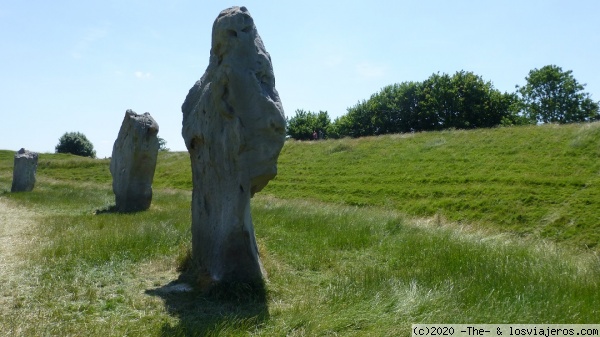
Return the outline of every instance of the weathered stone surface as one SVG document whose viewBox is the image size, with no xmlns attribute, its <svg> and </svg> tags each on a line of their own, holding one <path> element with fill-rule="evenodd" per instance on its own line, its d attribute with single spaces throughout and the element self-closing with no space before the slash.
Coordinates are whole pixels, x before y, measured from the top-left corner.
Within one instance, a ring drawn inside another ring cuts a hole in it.
<svg viewBox="0 0 600 337">
<path fill-rule="evenodd" d="M 209 64 L 203 76 L 190 90 L 182 106 L 183 118 L 182 134 L 191 158 L 193 181 L 192 214 L 192 269 L 190 273 L 201 286 L 234 282 L 251 283 L 262 282 L 262 268 L 258 254 L 250 211 L 250 198 L 265 187 L 277 173 L 277 160 L 285 139 L 285 121 L 282 104 L 275 88 L 275 81 L 270 57 L 265 48 L 248 11 L 245 7 L 232 7 L 221 12 L 213 24 L 212 41 Z"/>
<path fill-rule="evenodd" d="M 159 146 L 158 137 L 159 126 L 148 112 L 140 115 L 131 110 L 127 110 L 117 138 L 114 144 L 110 166 L 110 170 L 113 180 L 113 190 L 116 200 L 116 210 L 120 212 L 130 212 L 146 210 L 150 207 L 152 196 L 152 184 L 156 165 Z"/>
<path fill-rule="evenodd" d="M 38 153 L 29 151 L 22 148 L 17 152 L 15 153 L 14 160 L 13 180 L 12 183 L 11 192 L 17 192 L 32 191 L 36 181 L 36 172 L 38 160 Z"/>
</svg>

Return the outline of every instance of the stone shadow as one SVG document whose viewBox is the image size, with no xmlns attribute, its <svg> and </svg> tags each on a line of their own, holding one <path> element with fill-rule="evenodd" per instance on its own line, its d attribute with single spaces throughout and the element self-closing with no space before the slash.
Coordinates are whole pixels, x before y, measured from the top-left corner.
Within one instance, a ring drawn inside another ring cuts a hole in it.
<svg viewBox="0 0 600 337">
<path fill-rule="evenodd" d="M 137 210 L 123 211 L 118 209 L 116 205 L 111 205 L 103 208 L 97 209 L 92 213 L 96 215 L 109 214 L 116 214 L 114 213 L 123 214 L 129 214 L 143 212 L 147 210 Z"/>
<path fill-rule="evenodd" d="M 179 318 L 179 322 L 175 327 L 166 322 L 162 327 L 161 336 L 194 336 L 219 335 L 219 331 L 224 328 L 229 329 L 254 330 L 268 320 L 269 316 L 265 286 L 251 287 L 247 285 L 221 285 L 205 292 L 195 291 L 179 281 L 174 281 L 157 288 L 146 290 L 145 294 L 158 297 L 162 299 L 167 310 L 171 315 Z"/>
<path fill-rule="evenodd" d="M 95 210 L 94 213 L 96 215 L 106 214 L 119 213 L 116 207 L 116 205 L 112 205 L 110 206 L 109 206 Z"/>
</svg>

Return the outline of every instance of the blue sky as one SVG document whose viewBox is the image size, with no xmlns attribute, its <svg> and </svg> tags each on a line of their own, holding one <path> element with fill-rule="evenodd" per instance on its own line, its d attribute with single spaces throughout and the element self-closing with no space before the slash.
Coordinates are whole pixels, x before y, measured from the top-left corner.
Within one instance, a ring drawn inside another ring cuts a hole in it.
<svg viewBox="0 0 600 337">
<path fill-rule="evenodd" d="M 515 85 L 523 85 L 529 70 L 551 64 L 570 70 L 597 102 L 600 98 L 600 1 L 475 0 L 365 1 L 293 1 L 249 0 L 243 3 L 225 1 L 173 0 L 169 1 L 137 0 L 70 1 L 64 0 L 0 0 L 0 149 L 17 150 L 22 147 L 39 152 L 53 152 L 60 136 L 67 131 L 79 131 L 89 136 L 100 158 L 110 156 L 125 111 L 150 112 L 160 125 L 160 134 L 172 150 L 186 151 L 181 135 L 181 106 L 189 89 L 202 75 L 208 63 L 212 22 L 221 10 L 234 5 L 245 5 L 252 15 L 266 47 L 272 57 L 277 86 L 287 117 L 293 116 L 296 109 L 328 111 L 332 119 L 346 113 L 346 109 L 389 84 L 424 80 L 436 72 L 452 74 L 459 70 L 472 71 L 502 91 L 513 92 Z"/>
</svg>

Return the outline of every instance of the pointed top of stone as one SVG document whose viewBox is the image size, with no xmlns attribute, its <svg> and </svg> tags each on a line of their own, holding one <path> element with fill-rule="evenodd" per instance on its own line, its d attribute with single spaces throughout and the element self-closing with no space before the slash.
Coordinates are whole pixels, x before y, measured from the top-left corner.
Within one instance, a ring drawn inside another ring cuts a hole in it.
<svg viewBox="0 0 600 337">
<path fill-rule="evenodd" d="M 38 157 L 38 153 L 36 152 L 32 152 L 23 148 L 22 148 L 15 153 L 15 158 L 31 158 Z"/>
<path fill-rule="evenodd" d="M 254 21 L 246 7 L 233 6 L 222 11 L 220 13 L 213 23 L 213 44 L 215 41 L 214 37 L 215 32 L 219 32 L 221 30 L 225 30 L 226 33 L 232 36 L 237 37 L 236 33 L 240 32 L 248 33 L 256 29 L 254 23 Z"/>
</svg>

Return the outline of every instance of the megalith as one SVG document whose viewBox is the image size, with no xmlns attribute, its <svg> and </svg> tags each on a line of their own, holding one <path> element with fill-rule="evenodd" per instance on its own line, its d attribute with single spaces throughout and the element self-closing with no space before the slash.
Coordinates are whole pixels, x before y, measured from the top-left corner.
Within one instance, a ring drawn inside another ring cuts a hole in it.
<svg viewBox="0 0 600 337">
<path fill-rule="evenodd" d="M 13 178 L 11 192 L 28 192 L 33 190 L 36 180 L 36 172 L 38 161 L 38 153 L 29 151 L 23 148 L 22 148 L 17 152 L 15 153 L 14 160 Z"/>
<path fill-rule="evenodd" d="M 152 199 L 152 184 L 155 171 L 159 146 L 158 137 L 159 126 L 149 113 L 137 114 L 129 109 L 125 114 L 118 136 L 113 147 L 110 169 L 113 180 L 113 190 L 116 201 L 115 210 L 119 212 L 133 212 L 146 210 L 150 207 Z"/>
<path fill-rule="evenodd" d="M 253 19 L 245 7 L 234 7 L 221 11 L 212 27 L 212 42 L 208 67 L 201 78 L 190 90 L 182 106 L 183 118 L 182 134 L 191 159 L 193 184 L 192 205 L 192 252 L 191 267 L 187 274 L 196 285 L 205 288 L 215 285 L 232 283 L 263 284 L 263 272 L 258 252 L 250 210 L 250 198 L 265 187 L 277 174 L 277 160 L 285 139 L 285 121 L 283 109 L 277 90 L 270 56 L 266 50 L 254 24 Z"/>
</svg>

